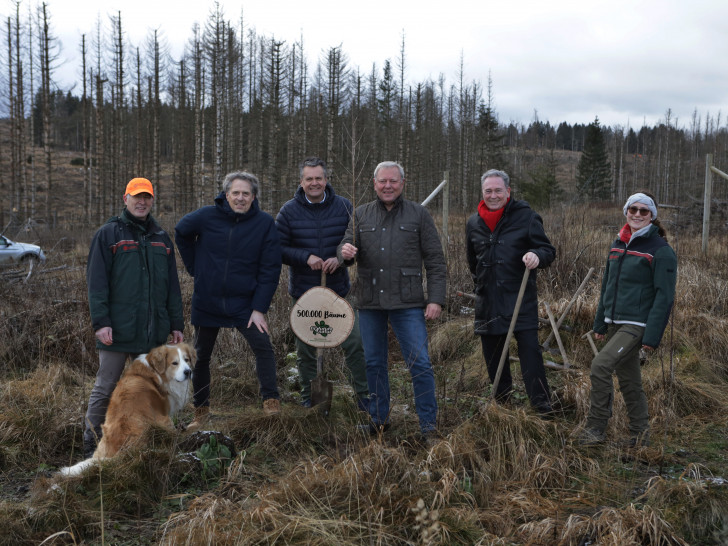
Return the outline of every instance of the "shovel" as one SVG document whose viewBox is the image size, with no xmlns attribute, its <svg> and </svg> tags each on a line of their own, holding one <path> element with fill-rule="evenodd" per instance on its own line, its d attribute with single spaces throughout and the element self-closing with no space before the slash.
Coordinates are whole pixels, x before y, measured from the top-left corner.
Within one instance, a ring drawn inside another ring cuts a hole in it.
<svg viewBox="0 0 728 546">
<path fill-rule="evenodd" d="M 317 376 L 311 382 L 311 407 L 320 405 L 324 414 L 328 415 L 330 410 L 333 393 L 333 382 L 326 380 L 323 374 L 323 364 L 324 350 L 321 346 L 316 348 L 317 360 Z M 321 286 L 326 287 L 326 273 L 322 270 L 321 279 Z"/>
<path fill-rule="evenodd" d="M 492 390 L 492 396 L 494 400 L 496 396 L 497 389 L 503 369 L 506 358 L 508 354 L 510 341 L 512 337 L 517 320 L 530 272 L 528 268 L 525 269 L 514 310 L 508 333 L 506 338 L 504 348 L 499 363 L 496 375 L 493 381 Z"/>
</svg>

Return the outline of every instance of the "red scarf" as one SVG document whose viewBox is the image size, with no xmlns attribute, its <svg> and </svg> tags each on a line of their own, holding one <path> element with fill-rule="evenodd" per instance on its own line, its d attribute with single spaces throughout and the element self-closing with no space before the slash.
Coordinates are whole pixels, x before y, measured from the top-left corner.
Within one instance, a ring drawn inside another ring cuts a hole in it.
<svg viewBox="0 0 728 546">
<path fill-rule="evenodd" d="M 618 236 L 620 240 L 626 244 L 628 244 L 631 238 L 632 234 L 631 229 L 628 223 L 623 226 L 623 227 L 620 231 Z"/>
<path fill-rule="evenodd" d="M 478 206 L 478 212 L 480 216 L 489 228 L 491 232 L 494 232 L 498 223 L 500 220 L 504 212 L 505 206 L 495 211 L 492 211 L 487 208 L 483 200 L 481 200 Z M 511 200 L 509 198 L 506 204 Z"/>
</svg>

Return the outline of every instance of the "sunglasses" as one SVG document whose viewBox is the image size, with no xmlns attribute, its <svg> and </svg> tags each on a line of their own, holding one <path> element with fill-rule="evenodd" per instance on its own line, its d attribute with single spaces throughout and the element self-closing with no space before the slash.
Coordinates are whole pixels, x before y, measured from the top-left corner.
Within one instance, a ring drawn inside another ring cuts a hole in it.
<svg viewBox="0 0 728 546">
<path fill-rule="evenodd" d="M 632 206 L 628 208 L 628 212 L 633 215 L 639 214 L 643 216 L 646 216 L 651 213 L 650 209 L 646 208 L 639 208 L 635 206 Z"/>
</svg>

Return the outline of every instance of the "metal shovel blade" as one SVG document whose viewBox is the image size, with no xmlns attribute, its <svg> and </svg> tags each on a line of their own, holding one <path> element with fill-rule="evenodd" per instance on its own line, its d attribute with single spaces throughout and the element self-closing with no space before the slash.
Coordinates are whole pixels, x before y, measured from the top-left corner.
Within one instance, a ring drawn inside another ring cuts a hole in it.
<svg viewBox="0 0 728 546">
<path fill-rule="evenodd" d="M 312 406 L 316 406 L 321 405 L 321 409 L 327 416 L 330 410 L 333 393 L 333 382 L 326 380 L 323 375 L 323 348 L 317 348 L 317 376 L 311 382 L 311 402 Z"/>
</svg>

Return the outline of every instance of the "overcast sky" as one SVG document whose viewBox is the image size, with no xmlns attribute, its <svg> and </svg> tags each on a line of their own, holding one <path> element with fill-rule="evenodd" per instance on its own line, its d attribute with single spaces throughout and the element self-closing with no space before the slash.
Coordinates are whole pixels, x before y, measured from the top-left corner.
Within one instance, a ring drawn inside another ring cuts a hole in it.
<svg viewBox="0 0 728 546">
<path fill-rule="evenodd" d="M 257 0 L 251 1 L 229 0 L 219 2 L 229 20 L 238 21 L 242 10 L 246 24 L 261 34 L 291 43 L 303 38 L 312 68 L 324 49 L 341 44 L 352 65 L 368 74 L 374 62 L 380 69 L 386 59 L 397 60 L 404 31 L 406 47 L 407 79 L 414 83 L 443 74 L 449 83 L 456 83 L 462 53 L 466 81 L 478 80 L 485 85 L 491 71 L 497 113 L 501 122 L 514 121 L 527 124 L 537 115 L 542 122 L 590 123 L 597 115 L 603 124 L 638 127 L 663 121 L 668 108 L 681 126 L 687 126 L 695 109 L 703 120 L 720 112 L 723 126 L 728 108 L 728 0 L 554 0 L 550 1 L 508 0 L 497 2 L 485 0 L 370 0 L 363 2 L 343 2 L 339 0 Z M 194 23 L 204 24 L 214 3 L 196 0 L 47 0 L 53 29 L 62 42 L 64 63 L 55 76 L 65 90 L 80 74 L 80 34 L 93 35 L 98 17 L 108 30 L 108 15 L 121 11 L 123 26 L 131 43 L 139 46 L 152 29 L 159 28 L 169 44 L 172 57 L 179 60 Z M 13 2 L 5 0 L 4 16 L 13 14 Z M 25 11 L 29 0 L 22 0 Z"/>
</svg>

